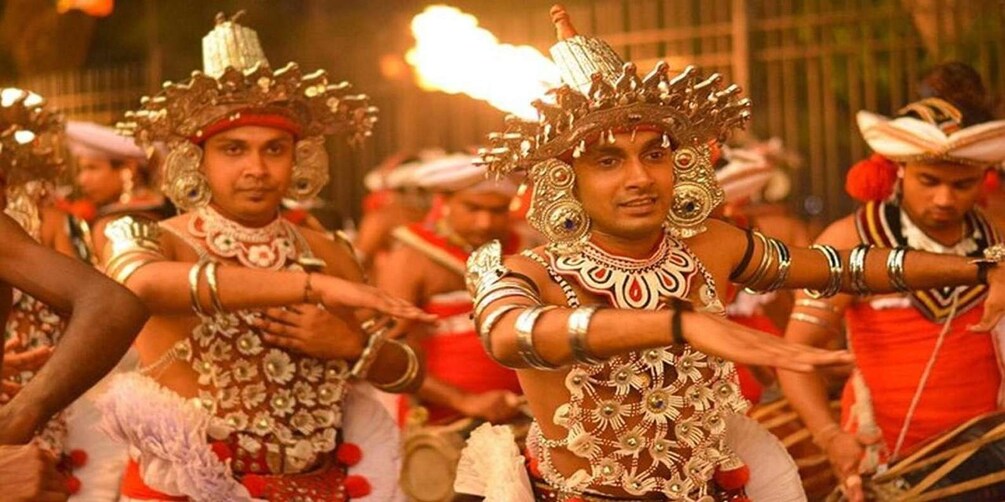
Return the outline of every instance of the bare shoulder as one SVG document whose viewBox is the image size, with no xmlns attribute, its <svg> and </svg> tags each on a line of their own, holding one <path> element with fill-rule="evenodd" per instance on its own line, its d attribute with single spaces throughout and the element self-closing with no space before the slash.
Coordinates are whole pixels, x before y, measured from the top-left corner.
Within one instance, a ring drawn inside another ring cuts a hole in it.
<svg viewBox="0 0 1005 502">
<path fill-rule="evenodd" d="M 861 243 L 861 239 L 858 232 L 855 215 L 853 213 L 830 224 L 815 241 L 816 243 L 829 245 L 841 248 L 848 248 L 853 247 Z"/>
<path fill-rule="evenodd" d="M 0 237 L 4 244 L 0 249 L 0 256 L 12 257 L 18 255 L 26 250 L 31 248 L 35 243 L 16 221 L 0 211 Z"/>
<path fill-rule="evenodd" d="M 363 282 L 363 274 L 350 243 L 337 236 L 334 239 L 325 233 L 313 229 L 302 227 L 296 227 L 296 231 L 302 235 L 313 253 L 326 263 L 326 272 L 331 275 L 358 282 Z"/>
</svg>

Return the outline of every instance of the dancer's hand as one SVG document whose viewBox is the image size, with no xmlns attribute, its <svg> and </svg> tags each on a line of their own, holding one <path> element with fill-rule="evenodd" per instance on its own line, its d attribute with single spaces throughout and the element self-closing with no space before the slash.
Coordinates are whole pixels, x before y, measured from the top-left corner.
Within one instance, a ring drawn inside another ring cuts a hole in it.
<svg viewBox="0 0 1005 502">
<path fill-rule="evenodd" d="M 864 502 L 865 498 L 862 484 L 861 469 L 861 464 L 866 448 L 879 442 L 880 437 L 861 437 L 841 430 L 825 445 L 826 453 L 832 469 L 840 484 L 841 489 L 849 502 Z"/>
<path fill-rule="evenodd" d="M 345 307 L 331 311 L 310 304 L 304 304 L 283 308 L 273 308 L 266 310 L 265 316 L 255 324 L 264 331 L 263 338 L 267 343 L 313 357 L 326 360 L 356 360 L 362 352 L 365 341 L 363 332 L 354 316 Z"/>
<path fill-rule="evenodd" d="M 23 347 L 19 337 L 15 337 L 4 344 L 4 350 L 2 370 L 0 373 L 0 377 L 4 378 L 8 378 L 26 371 L 35 371 L 42 367 L 52 354 L 53 348 L 46 346 L 39 347 L 25 351 L 17 352 Z"/>
<path fill-rule="evenodd" d="M 849 364 L 854 362 L 854 358 L 849 351 L 831 351 L 785 341 L 784 339 L 751 329 L 730 321 L 706 314 L 691 312 L 686 312 L 679 314 L 685 316 L 682 320 L 683 336 L 693 347 L 707 354 L 717 356 L 735 362 L 749 365 L 768 366 L 800 372 L 809 372 L 819 367 Z"/>
<path fill-rule="evenodd" d="M 3 493 L 3 500 L 19 502 L 59 502 L 67 500 L 69 494 L 66 477 L 59 473 L 56 468 L 56 458 L 34 444 L 13 446 L 0 446 L 0 493 Z"/>
<path fill-rule="evenodd" d="M 473 393 L 467 394 L 460 398 L 454 407 L 466 416 L 482 419 L 495 424 L 506 423 L 520 415 L 521 411 L 520 405 L 521 401 L 520 397 L 510 391 L 500 390 L 493 390 L 480 393 Z"/>
<path fill-rule="evenodd" d="M 988 295 L 984 302 L 984 310 L 980 321 L 976 324 L 969 327 L 968 330 L 975 331 L 985 332 L 993 330 L 1005 315 L 1005 263 L 1001 263 L 988 271 Z"/>
<path fill-rule="evenodd" d="M 320 302 L 330 309 L 334 310 L 344 307 L 369 309 L 398 318 L 421 321 L 430 323 L 436 321 L 436 316 L 427 313 L 404 300 L 391 296 L 378 289 L 371 286 L 321 274 L 314 274 L 312 278 L 312 286 L 317 292 Z"/>
</svg>

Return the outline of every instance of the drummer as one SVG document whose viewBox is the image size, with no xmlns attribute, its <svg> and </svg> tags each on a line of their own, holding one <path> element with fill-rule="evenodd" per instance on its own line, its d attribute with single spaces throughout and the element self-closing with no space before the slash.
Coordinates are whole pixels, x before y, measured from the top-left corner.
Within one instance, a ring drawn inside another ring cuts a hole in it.
<svg viewBox="0 0 1005 502">
<path fill-rule="evenodd" d="M 509 254 L 521 250 L 521 240 L 513 229 L 509 207 L 517 191 L 517 185 L 508 179 L 487 179 L 484 167 L 475 165 L 470 155 L 455 154 L 429 159 L 417 166 L 413 176 L 425 189 L 437 194 L 437 200 L 425 221 L 398 227 L 393 234 L 398 244 L 392 251 L 378 281 L 380 289 L 412 302 L 440 318 L 435 327 L 402 325 L 409 340 L 422 349 L 427 360 L 427 377 L 414 399 L 429 412 L 422 422 L 445 424 L 467 416 L 495 423 L 505 423 L 518 416 L 521 391 L 515 372 L 492 361 L 482 347 L 471 319 L 473 308 L 472 299 L 465 286 L 465 266 L 468 256 L 480 246 L 495 239 L 504 242 Z M 403 420 L 408 405 L 403 402 L 401 408 Z"/>
<path fill-rule="evenodd" d="M 778 371 L 783 390 L 810 430 L 815 443 L 825 451 L 850 500 L 863 499 L 860 474 L 874 470 L 878 465 L 904 456 L 921 443 L 972 418 L 1001 407 L 1002 378 L 993 338 L 969 332 L 968 327 L 980 321 L 988 288 L 977 286 L 904 292 L 898 295 L 855 296 L 843 294 L 825 300 L 799 295 L 786 332 L 787 340 L 819 346 L 843 335 L 842 320 L 858 366 L 843 391 L 841 422 L 831 415 L 824 387 L 817 375 Z M 904 247 L 939 253 L 981 257 L 985 249 L 1003 241 L 1000 233 L 976 206 L 982 191 L 982 180 L 991 165 L 1005 161 L 1005 121 L 992 122 L 946 100 L 932 97 L 907 105 L 892 119 L 864 111 L 858 113 L 858 126 L 875 155 L 855 165 L 848 174 L 846 190 L 865 205 L 853 214 L 829 226 L 817 242 L 845 248 L 860 245 L 857 252 L 863 255 L 865 246 Z"/>
</svg>

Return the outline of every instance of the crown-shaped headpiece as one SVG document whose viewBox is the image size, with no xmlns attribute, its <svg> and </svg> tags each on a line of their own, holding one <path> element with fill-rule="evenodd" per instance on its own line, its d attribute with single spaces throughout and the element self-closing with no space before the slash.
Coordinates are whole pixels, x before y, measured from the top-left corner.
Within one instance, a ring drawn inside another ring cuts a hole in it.
<svg viewBox="0 0 1005 502">
<path fill-rule="evenodd" d="M 626 63 L 602 40 L 577 34 L 563 8 L 557 6 L 551 10 L 560 41 L 551 48 L 552 58 L 559 67 L 564 84 L 548 92 L 555 102 L 537 100 L 533 104 L 539 111 L 539 121 L 525 121 L 513 116 L 507 117 L 505 132 L 490 134 L 488 147 L 478 153 L 493 174 L 501 175 L 561 156 L 571 150 L 577 157 L 594 138 L 613 138 L 613 133 L 640 125 L 653 126 L 663 130 L 680 145 L 698 146 L 714 139 L 723 139 L 733 128 L 743 126 L 750 116 L 750 101 L 739 97 L 740 89 L 735 84 L 724 88 L 721 76 L 716 73 L 705 79 L 691 66 L 671 79 L 668 64 L 660 60 L 648 74 L 640 77 L 634 63 Z"/>
<path fill-rule="evenodd" d="M 0 174 L 8 185 L 20 185 L 33 180 L 51 179 L 58 174 L 64 163 L 61 144 L 64 128 L 63 116 L 49 107 L 44 99 L 37 94 L 17 88 L 2 88 L 0 92 Z"/>
<path fill-rule="evenodd" d="M 222 120 L 236 120 L 244 112 L 286 116 L 295 122 L 303 138 L 333 134 L 347 134 L 351 142 L 369 136 L 376 118 L 376 109 L 370 105 L 367 95 L 353 93 L 351 85 L 345 82 L 330 84 L 325 70 L 319 70 L 304 76 L 295 62 L 273 72 L 266 58 L 256 32 L 238 23 L 241 12 L 229 19 L 221 14 L 217 16 L 215 28 L 203 38 L 204 71 L 194 71 L 190 79 L 182 83 L 165 82 L 161 94 L 141 99 L 141 109 L 126 113 L 125 120 L 117 125 L 121 133 L 134 136 L 140 145 L 146 147 L 153 142 L 162 141 L 171 145 L 187 140 L 198 142 L 204 136 L 205 128 Z"/>
</svg>

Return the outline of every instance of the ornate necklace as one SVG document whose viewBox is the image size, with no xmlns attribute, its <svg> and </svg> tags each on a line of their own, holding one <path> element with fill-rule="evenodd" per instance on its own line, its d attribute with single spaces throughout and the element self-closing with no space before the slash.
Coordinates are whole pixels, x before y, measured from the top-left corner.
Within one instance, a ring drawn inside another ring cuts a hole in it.
<svg viewBox="0 0 1005 502">
<path fill-rule="evenodd" d="M 649 310 L 656 309 L 665 304 L 668 298 L 688 298 L 691 280 L 698 273 L 704 271 L 683 244 L 667 234 L 653 255 L 646 259 L 637 259 L 615 256 L 603 250 L 591 242 L 587 243 L 579 254 L 564 256 L 553 256 L 553 265 L 559 273 L 574 275 L 583 287 L 594 293 L 605 295 L 616 308 Z"/>
<path fill-rule="evenodd" d="M 222 257 L 237 259 L 241 265 L 252 268 L 278 270 L 284 266 L 288 259 L 295 259 L 297 254 L 288 224 L 279 217 L 262 228 L 251 228 L 240 225 L 228 219 L 209 206 L 204 206 L 198 210 L 195 216 L 188 223 L 188 232 L 195 237 L 203 240 L 210 251 Z"/>
</svg>

